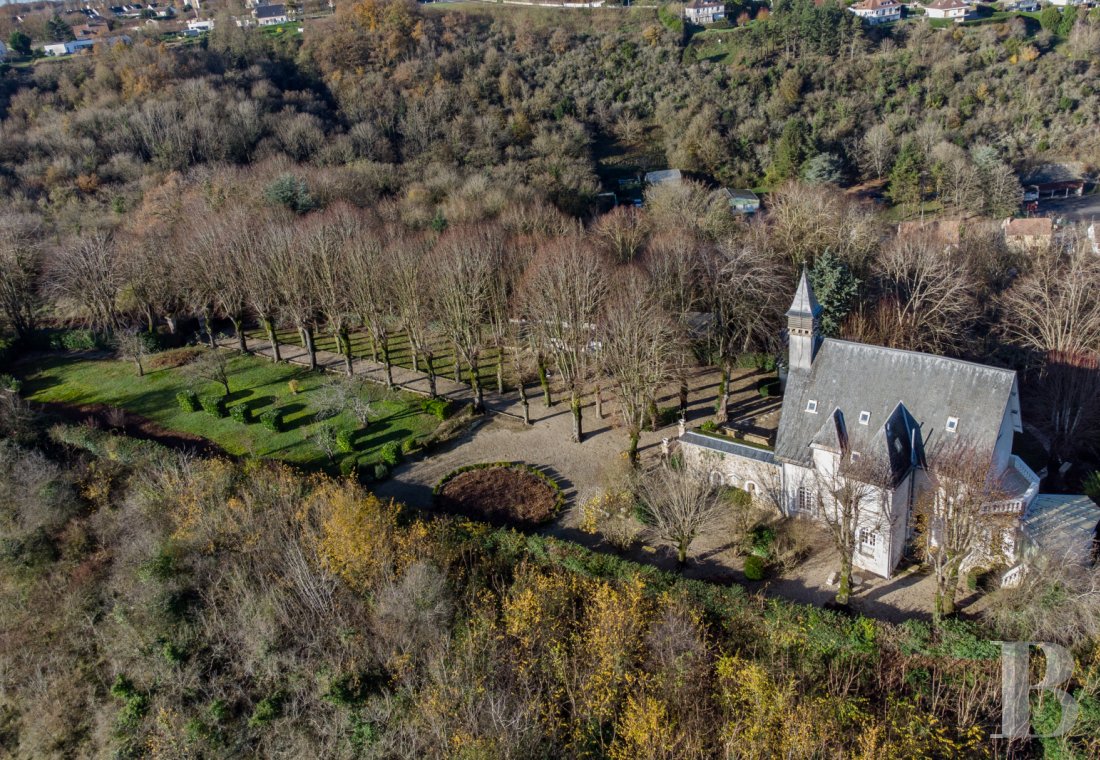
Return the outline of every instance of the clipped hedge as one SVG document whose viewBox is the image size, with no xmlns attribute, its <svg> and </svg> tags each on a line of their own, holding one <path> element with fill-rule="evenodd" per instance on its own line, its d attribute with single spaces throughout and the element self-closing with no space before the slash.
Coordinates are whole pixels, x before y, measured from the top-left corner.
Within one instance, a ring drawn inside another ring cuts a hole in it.
<svg viewBox="0 0 1100 760">
<path fill-rule="evenodd" d="M 434 416 L 441 421 L 445 420 L 452 412 L 453 406 L 451 401 L 442 397 L 424 399 L 421 403 L 423 411 Z"/>
<path fill-rule="evenodd" d="M 202 408 L 197 393 L 191 390 L 177 392 L 176 399 L 178 404 L 181 409 L 187 412 L 194 412 L 198 411 Z"/>
<path fill-rule="evenodd" d="M 262 425 L 267 429 L 277 433 L 283 431 L 284 425 L 283 413 L 280 409 L 275 408 L 267 410 L 261 414 L 259 418 Z"/>
<path fill-rule="evenodd" d="M 335 441 L 336 447 L 338 451 L 345 454 L 354 452 L 355 449 L 353 439 L 354 431 L 346 429 L 341 429 L 336 432 Z"/>
<path fill-rule="evenodd" d="M 521 470 L 533 475 L 549 486 L 554 494 L 555 500 L 553 514 L 557 514 L 564 508 L 565 496 L 559 484 L 543 471 L 532 465 L 520 462 L 509 462 L 505 461 L 473 464 L 460 467 L 450 472 L 441 479 L 433 489 L 433 496 L 438 496 L 446 485 L 456 477 L 464 473 L 475 470 L 499 468 Z"/>
<path fill-rule="evenodd" d="M 235 405 L 229 409 L 229 416 L 235 421 L 244 424 L 251 422 L 252 418 L 251 410 L 247 404 L 248 403 L 241 403 L 236 405 Z"/>
<path fill-rule="evenodd" d="M 217 394 L 200 396 L 199 401 L 202 407 L 208 414 L 217 418 L 223 418 L 227 416 L 227 410 L 225 396 Z"/>
<path fill-rule="evenodd" d="M 380 451 L 379 458 L 380 462 L 391 469 L 397 466 L 401 457 L 401 451 L 398 443 L 392 441 L 385 444 Z"/>
</svg>

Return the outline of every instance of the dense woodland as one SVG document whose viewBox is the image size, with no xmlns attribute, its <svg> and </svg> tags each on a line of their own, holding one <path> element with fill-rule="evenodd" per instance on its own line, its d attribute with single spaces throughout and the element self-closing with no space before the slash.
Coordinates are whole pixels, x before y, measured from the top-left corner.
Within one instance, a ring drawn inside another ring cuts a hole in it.
<svg viewBox="0 0 1100 760">
<path fill-rule="evenodd" d="M 730 63 L 710 62 L 646 8 L 596 14 L 510 9 L 464 12 L 366 0 L 308 28 L 302 44 L 220 24 L 200 46 L 172 47 L 141 42 L 66 61 L 4 69 L 0 81 L 0 315 L 10 356 L 41 346 L 44 328 L 80 324 L 134 363 L 164 343 L 292 327 L 309 349 L 322 334 L 350 353 L 351 333 L 364 333 L 380 362 L 398 332 L 426 374 L 448 352 L 475 389 L 553 387 L 571 405 L 578 442 L 595 393 L 614 393 L 632 454 L 661 389 L 679 384 L 690 366 L 707 362 L 728 370 L 748 354 L 781 357 L 782 316 L 803 266 L 824 305 L 827 334 L 1017 367 L 1025 379 L 1025 420 L 1047 448 L 1054 485 L 1077 489 L 1098 461 L 1100 372 L 1100 263 L 1071 228 L 1046 249 L 1025 254 L 1005 247 L 994 220 L 1016 210 L 1019 171 L 1048 158 L 1100 165 L 1100 21 L 1095 12 L 1048 29 L 1024 20 L 944 31 L 913 23 L 871 33 L 833 4 L 779 3 L 741 30 Z M 345 484 L 258 464 L 188 459 L 81 428 L 50 431 L 15 395 L 0 390 L 0 561 L 2 565 L 0 748 L 18 756 L 120 756 L 611 757 L 970 757 L 994 753 L 999 665 L 986 637 L 1043 637 L 1075 646 L 1083 720 L 1071 738 L 1018 751 L 1097 753 L 1096 590 L 1054 573 L 1000 599 L 983 622 L 897 628 L 679 580 L 572 547 L 450 519 L 424 520 Z M 665 165 L 692 172 L 683 186 L 651 188 L 643 205 L 595 214 L 597 194 L 621 175 Z M 898 237 L 893 222 L 924 205 L 969 218 L 957 247 L 926 233 Z M 767 186 L 767 213 L 752 221 L 736 218 L 712 191 L 718 185 Z M 840 189 L 860 181 L 883 186 L 890 212 Z"/>
</svg>

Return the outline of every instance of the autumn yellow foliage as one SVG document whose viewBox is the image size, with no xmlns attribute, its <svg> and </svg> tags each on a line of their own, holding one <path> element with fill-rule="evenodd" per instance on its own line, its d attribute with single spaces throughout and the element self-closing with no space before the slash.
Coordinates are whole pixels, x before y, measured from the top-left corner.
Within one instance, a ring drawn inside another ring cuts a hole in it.
<svg viewBox="0 0 1100 760">
<path fill-rule="evenodd" d="M 384 502 L 351 483 L 326 481 L 311 496 L 312 506 L 321 519 L 317 551 L 323 567 L 341 578 L 357 591 L 365 591 L 375 587 L 377 581 L 393 570 L 397 547 L 397 522 L 399 507 L 392 501 Z"/>
</svg>

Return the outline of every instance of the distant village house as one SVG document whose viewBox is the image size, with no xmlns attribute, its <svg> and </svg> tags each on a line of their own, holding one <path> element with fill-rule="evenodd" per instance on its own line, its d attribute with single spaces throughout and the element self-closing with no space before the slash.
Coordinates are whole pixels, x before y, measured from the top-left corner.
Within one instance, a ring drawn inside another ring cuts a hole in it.
<svg viewBox="0 0 1100 760">
<path fill-rule="evenodd" d="M 261 5 L 254 8 L 252 12 L 253 17 L 259 26 L 269 26 L 287 23 L 289 19 L 284 5 Z"/>
<path fill-rule="evenodd" d="M 896 0 L 863 0 L 848 8 L 867 23 L 873 25 L 893 22 L 901 19 L 901 11 L 902 5 Z"/>
<path fill-rule="evenodd" d="M 1053 240 L 1053 223 L 1050 218 L 1040 217 L 1024 218 L 1005 219 L 1002 223 L 1002 230 L 1006 246 L 1012 250 L 1025 253 L 1043 250 L 1049 247 Z"/>
<path fill-rule="evenodd" d="M 927 17 L 931 19 L 953 20 L 957 22 L 960 22 L 966 19 L 970 12 L 970 6 L 962 0 L 935 0 L 935 2 L 922 6 Z"/>
<path fill-rule="evenodd" d="M 713 23 L 726 18 L 725 3 L 714 0 L 693 0 L 683 8 L 684 18 L 691 23 L 700 25 Z"/>
</svg>

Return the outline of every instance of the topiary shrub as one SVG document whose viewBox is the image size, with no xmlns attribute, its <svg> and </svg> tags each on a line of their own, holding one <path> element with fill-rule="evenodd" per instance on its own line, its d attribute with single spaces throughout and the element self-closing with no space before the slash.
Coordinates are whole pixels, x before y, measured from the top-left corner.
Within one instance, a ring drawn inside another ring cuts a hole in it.
<svg viewBox="0 0 1100 760">
<path fill-rule="evenodd" d="M 396 467 L 400 460 L 401 454 L 399 446 L 396 442 L 391 441 L 385 444 L 380 451 L 379 460 L 389 468 Z"/>
<path fill-rule="evenodd" d="M 714 434 L 719 432 L 719 425 L 713 420 L 707 420 L 701 424 L 699 429 L 701 432 Z"/>
<path fill-rule="evenodd" d="M 390 469 L 383 461 L 375 464 L 373 472 L 374 479 L 379 482 L 383 481 L 390 475 Z"/>
<path fill-rule="evenodd" d="M 756 581 L 763 580 L 766 574 L 765 569 L 765 560 L 754 554 L 746 557 L 744 565 L 744 573 L 747 580 Z"/>
<path fill-rule="evenodd" d="M 353 477 L 356 475 L 358 462 L 354 457 L 346 457 L 340 461 L 339 469 L 342 477 Z"/>
<path fill-rule="evenodd" d="M 191 390 L 177 392 L 176 399 L 178 404 L 181 409 L 187 412 L 193 412 L 201 410 L 201 405 L 197 394 Z"/>
<path fill-rule="evenodd" d="M 335 438 L 335 444 L 338 451 L 342 453 L 352 453 L 355 449 L 353 441 L 354 432 L 346 429 L 341 429 L 337 431 Z"/>
<path fill-rule="evenodd" d="M 252 418 L 251 410 L 246 403 L 242 403 L 235 405 L 229 409 L 229 416 L 235 421 L 244 424 L 251 422 Z"/>
<path fill-rule="evenodd" d="M 225 397 L 222 395 L 213 394 L 200 397 L 199 400 L 202 407 L 208 414 L 217 418 L 223 418 L 227 416 L 227 411 Z"/>
<path fill-rule="evenodd" d="M 273 408 L 265 411 L 260 416 L 260 422 L 265 428 L 274 432 L 282 432 L 284 424 L 283 415 L 281 410 Z"/>
<path fill-rule="evenodd" d="M 414 453 L 417 449 L 417 441 L 414 439 L 406 439 L 401 444 L 400 450 L 402 455 L 408 455 Z"/>
<path fill-rule="evenodd" d="M 448 399 L 440 397 L 436 397 L 423 400 L 421 404 L 423 411 L 434 416 L 441 421 L 446 419 L 450 414 L 452 410 L 452 404 Z"/>
</svg>

